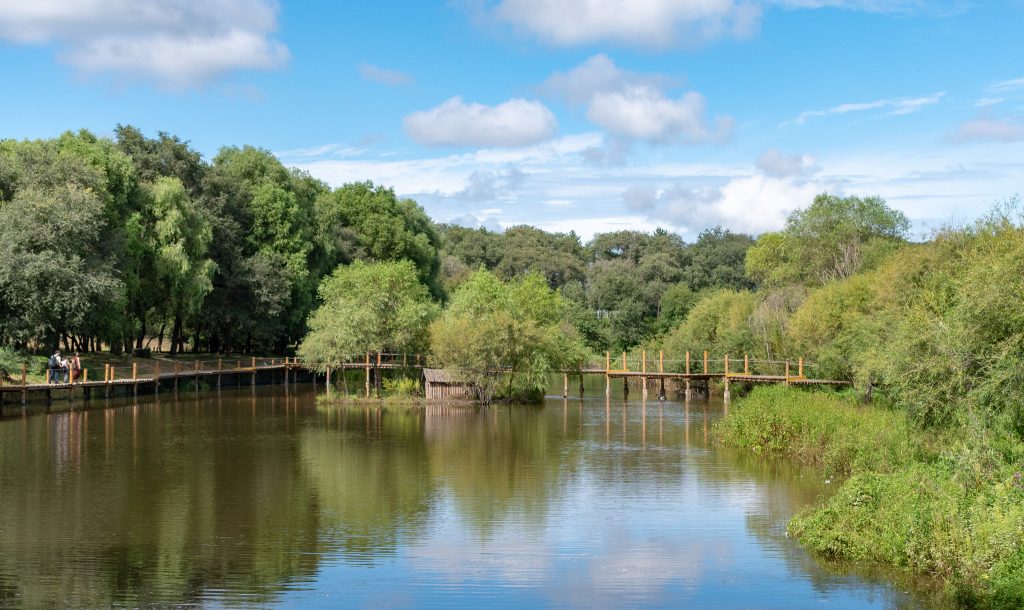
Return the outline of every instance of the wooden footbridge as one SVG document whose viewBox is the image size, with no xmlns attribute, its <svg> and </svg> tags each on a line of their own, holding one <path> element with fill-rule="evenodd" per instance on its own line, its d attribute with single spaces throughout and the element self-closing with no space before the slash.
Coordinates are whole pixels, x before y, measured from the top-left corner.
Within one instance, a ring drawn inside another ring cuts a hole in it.
<svg viewBox="0 0 1024 610">
<path fill-rule="evenodd" d="M 295 358 L 218 358 L 214 360 L 190 360 L 173 362 L 148 360 L 120 366 L 105 363 L 102 376 L 85 368 L 79 380 L 36 383 L 29 383 L 26 367 L 22 367 L 20 379 L 0 380 L 0 410 L 5 402 L 26 402 L 30 396 L 51 400 L 54 392 L 79 391 L 86 401 L 99 393 L 108 398 L 113 393 L 137 395 L 141 389 L 158 393 L 162 389 L 178 391 L 180 384 L 197 390 L 201 382 L 218 389 L 225 385 L 239 387 L 244 383 L 255 387 L 258 375 L 267 383 L 295 384 L 299 374 L 315 383 L 319 372 L 326 372 L 326 386 L 330 392 L 332 370 L 364 370 L 366 397 L 371 395 L 371 372 L 392 369 L 422 369 L 427 367 L 428 359 L 420 354 L 367 354 L 332 367 L 315 368 Z M 724 395 L 728 400 L 731 383 L 780 383 L 790 385 L 849 385 L 849 381 L 807 378 L 804 373 L 805 360 L 760 360 L 744 355 L 742 360 L 730 359 L 729 355 L 713 360 L 705 351 L 699 361 L 692 360 L 689 352 L 680 360 L 667 360 L 661 351 L 655 360 L 642 351 L 634 354 L 622 353 L 621 364 L 606 351 L 604 363 L 592 362 L 570 370 L 563 370 L 563 394 L 567 396 L 569 375 L 579 376 L 581 384 L 584 375 L 603 375 L 606 380 L 606 394 L 611 395 L 611 379 L 624 379 L 624 392 L 628 393 L 630 382 L 638 382 L 645 396 L 653 383 L 659 391 L 659 396 L 664 397 L 666 379 L 681 384 L 688 398 L 696 385 L 706 388 L 713 380 L 724 383 Z"/>
<path fill-rule="evenodd" d="M 803 358 L 791 360 L 752 359 L 745 353 L 741 360 L 731 359 L 729 353 L 720 359 L 711 359 L 705 350 L 699 362 L 694 362 L 690 352 L 685 352 L 683 360 L 666 360 L 664 352 L 659 352 L 657 359 L 649 359 L 646 350 L 632 356 L 628 353 L 622 352 L 621 369 L 616 359 L 614 368 L 610 352 L 606 352 L 604 369 L 590 365 L 584 373 L 603 374 L 606 379 L 606 395 L 610 395 L 612 378 L 625 379 L 624 392 L 628 393 L 629 385 L 627 380 L 638 379 L 646 398 L 651 381 L 658 383 L 660 397 L 665 398 L 665 380 L 672 380 L 682 383 L 686 397 L 691 397 L 695 384 L 702 384 L 706 390 L 711 381 L 720 381 L 723 385 L 723 393 L 726 400 L 730 399 L 730 387 L 732 383 L 767 383 L 791 385 L 826 385 L 833 386 L 850 385 L 850 381 L 808 378 L 805 374 L 805 363 Z M 563 394 L 568 395 L 568 375 L 563 378 Z"/>
</svg>

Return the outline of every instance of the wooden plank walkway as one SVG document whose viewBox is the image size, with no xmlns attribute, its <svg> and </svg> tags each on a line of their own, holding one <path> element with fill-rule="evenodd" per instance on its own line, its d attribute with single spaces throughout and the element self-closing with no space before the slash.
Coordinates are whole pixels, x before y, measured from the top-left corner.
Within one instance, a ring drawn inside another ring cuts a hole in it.
<svg viewBox="0 0 1024 610">
<path fill-rule="evenodd" d="M 808 378 L 804 376 L 804 362 L 802 358 L 795 360 L 752 360 L 744 354 L 741 371 L 736 370 L 740 363 L 733 359 L 731 370 L 729 354 L 720 360 L 711 358 L 704 352 L 697 371 L 688 351 L 682 361 L 666 360 L 663 352 L 659 352 L 657 360 L 648 360 L 646 352 L 641 352 L 639 359 L 631 363 L 629 354 L 622 353 L 622 368 L 612 368 L 611 354 L 607 351 L 604 365 L 589 363 L 578 369 L 563 370 L 564 394 L 568 396 L 568 376 L 599 375 L 606 377 L 606 393 L 610 394 L 611 379 L 639 380 L 646 396 L 648 381 L 660 382 L 663 396 L 665 380 L 682 381 L 688 396 L 693 382 L 707 384 L 713 381 L 721 381 L 728 399 L 730 383 L 780 383 L 788 385 L 816 385 L 835 386 L 850 385 L 850 381 Z M 19 395 L 22 403 L 32 394 L 45 393 L 48 399 L 53 391 L 83 389 L 85 398 L 89 398 L 92 390 L 103 389 L 108 396 L 111 388 L 131 387 L 135 395 L 140 387 L 158 390 L 162 384 L 170 382 L 176 391 L 179 383 L 215 377 L 220 388 L 223 376 L 233 377 L 236 385 L 241 385 L 242 376 L 248 376 L 251 385 L 255 385 L 259 372 L 283 371 L 282 381 L 286 386 L 295 371 L 316 371 L 313 367 L 294 358 L 261 358 L 233 359 L 226 363 L 224 357 L 213 361 L 174 362 L 173 370 L 163 370 L 161 364 L 171 367 L 169 362 L 143 363 L 152 370 L 140 372 L 137 362 L 125 367 L 105 366 L 103 379 L 89 380 L 89 371 L 84 371 L 84 379 L 71 383 L 27 383 L 26 371 L 22 368 L 21 383 L 0 383 L 0 406 L 13 394 Z M 364 370 L 366 377 L 365 390 L 368 397 L 371 389 L 371 370 L 421 369 L 426 366 L 426 358 L 417 354 L 365 354 L 362 358 L 327 368 L 327 382 L 330 389 L 331 369 Z M 751 365 L 763 370 L 780 367 L 782 374 L 767 372 L 752 372 Z M 130 370 L 130 376 L 118 377 L 116 372 Z M 624 384 L 624 391 L 628 393 L 628 384 Z M 682 370 L 670 370 L 674 365 Z M 723 367 L 716 369 L 720 361 Z"/>
</svg>

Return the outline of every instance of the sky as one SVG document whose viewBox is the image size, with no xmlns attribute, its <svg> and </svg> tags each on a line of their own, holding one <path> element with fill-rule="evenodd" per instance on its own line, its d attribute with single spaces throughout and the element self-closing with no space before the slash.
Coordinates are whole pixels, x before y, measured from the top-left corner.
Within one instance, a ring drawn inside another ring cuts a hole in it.
<svg viewBox="0 0 1024 610">
<path fill-rule="evenodd" d="M 808 205 L 817 193 L 882 197 L 912 220 L 915 237 L 946 224 L 968 222 L 1024 190 L 1024 0 L 503 0 L 302 2 L 259 0 L 0 0 L 0 138 L 35 139 L 83 128 L 108 137 L 118 123 L 177 134 L 211 160 L 222 146 L 256 145 L 333 186 L 371 179 L 419 202 L 436 221 L 501 230 L 521 223 L 589 238 L 596 232 L 664 227 L 690 241 L 714 225 L 752 234 L 781 229 L 789 212 Z"/>
</svg>

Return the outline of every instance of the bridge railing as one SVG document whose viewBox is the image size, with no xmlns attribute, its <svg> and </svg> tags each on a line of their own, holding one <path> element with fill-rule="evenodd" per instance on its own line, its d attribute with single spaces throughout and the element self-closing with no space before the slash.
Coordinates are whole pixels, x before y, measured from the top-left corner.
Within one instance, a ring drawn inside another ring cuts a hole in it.
<svg viewBox="0 0 1024 610">
<path fill-rule="evenodd" d="M 714 355 L 708 352 L 685 352 L 681 354 L 668 354 L 662 351 L 654 352 L 641 350 L 614 354 L 606 352 L 604 362 L 596 363 L 596 368 L 606 370 L 611 373 L 645 373 L 653 374 L 664 373 L 720 376 L 726 374 L 740 376 L 766 376 L 797 379 L 806 377 L 811 364 L 802 358 L 784 359 L 755 358 L 747 354 L 734 354 Z"/>
</svg>

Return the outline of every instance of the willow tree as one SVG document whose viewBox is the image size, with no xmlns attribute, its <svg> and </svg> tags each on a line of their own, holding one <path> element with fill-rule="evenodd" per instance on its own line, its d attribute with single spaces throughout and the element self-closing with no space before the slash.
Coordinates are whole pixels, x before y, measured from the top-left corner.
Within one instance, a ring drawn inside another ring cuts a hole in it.
<svg viewBox="0 0 1024 610">
<path fill-rule="evenodd" d="M 312 314 L 308 322 L 310 330 L 299 346 L 298 354 L 307 363 L 321 370 L 338 366 L 363 354 L 404 353 L 425 350 L 428 344 L 428 326 L 437 313 L 437 306 L 431 301 L 429 290 L 419 280 L 416 266 L 411 261 L 368 263 L 359 261 L 349 266 L 340 266 L 320 284 L 319 295 L 322 304 Z"/>
<path fill-rule="evenodd" d="M 479 400 L 487 404 L 493 399 L 503 375 L 507 378 L 507 397 L 522 398 L 543 391 L 551 373 L 567 368 L 577 368 L 584 359 L 582 342 L 568 318 L 569 307 L 561 294 L 551 289 L 543 275 L 534 272 L 505 283 L 487 271 L 477 271 L 457 289 L 448 308 L 431 327 L 432 351 L 437 363 L 458 377 L 471 383 Z"/>
</svg>

